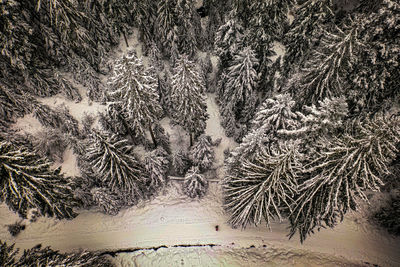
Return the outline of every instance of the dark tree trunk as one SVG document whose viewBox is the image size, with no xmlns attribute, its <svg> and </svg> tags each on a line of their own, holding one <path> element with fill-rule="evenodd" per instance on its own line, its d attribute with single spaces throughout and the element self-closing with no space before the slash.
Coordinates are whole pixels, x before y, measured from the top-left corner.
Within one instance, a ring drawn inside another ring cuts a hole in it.
<svg viewBox="0 0 400 267">
<path fill-rule="evenodd" d="M 123 29 L 122 33 L 126 44 L 127 46 L 128 48 L 129 46 L 127 38 L 125 29 Z"/>
<path fill-rule="evenodd" d="M 149 129 L 151 137 L 153 143 L 155 148 L 157 148 L 157 144 L 158 145 L 156 140 L 152 129 L 151 124 L 149 124 Z"/>
<path fill-rule="evenodd" d="M 190 147 L 194 146 L 193 145 L 193 137 L 192 133 L 189 133 L 190 139 Z"/>
<path fill-rule="evenodd" d="M 127 131 L 129 135 L 132 139 L 133 142 L 135 140 L 135 136 L 132 131 L 125 119 L 120 115 L 122 114 L 118 114 L 118 117 L 121 121 Z"/>
</svg>

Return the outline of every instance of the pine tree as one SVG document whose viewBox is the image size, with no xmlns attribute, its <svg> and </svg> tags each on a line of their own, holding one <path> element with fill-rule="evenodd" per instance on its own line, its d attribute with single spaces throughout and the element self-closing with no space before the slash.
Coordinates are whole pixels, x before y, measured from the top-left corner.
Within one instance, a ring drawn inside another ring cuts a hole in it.
<svg viewBox="0 0 400 267">
<path fill-rule="evenodd" d="M 157 189 L 161 187 L 166 185 L 167 179 L 167 174 L 169 167 L 170 162 L 167 154 L 163 148 L 159 147 L 146 155 L 144 161 L 145 168 L 148 173 L 149 177 L 149 182 L 146 184 L 153 189 Z"/>
<path fill-rule="evenodd" d="M 197 136 L 204 132 L 208 115 L 206 111 L 205 95 L 205 90 L 203 82 L 195 66 L 194 62 L 190 61 L 187 56 L 184 55 L 180 58 L 179 58 L 174 69 L 174 73 L 172 77 L 171 98 L 171 102 L 173 109 L 172 114 L 171 114 L 174 121 L 185 129 L 190 134 L 190 146 L 193 146 L 193 134 Z"/>
<path fill-rule="evenodd" d="M 244 30 L 240 23 L 235 19 L 234 13 L 231 13 L 226 23 L 220 26 L 216 33 L 215 40 L 215 47 L 216 55 L 220 57 L 222 68 L 228 67 L 228 64 L 243 46 Z"/>
<path fill-rule="evenodd" d="M 178 0 L 175 10 L 177 20 L 176 24 L 178 28 L 179 44 L 179 51 L 183 54 L 188 55 L 186 56 L 192 57 L 196 51 L 198 42 L 196 37 L 196 33 L 200 33 L 198 29 L 197 31 L 195 27 L 196 25 L 200 26 L 200 20 L 194 8 L 194 0 Z"/>
<path fill-rule="evenodd" d="M 155 139 L 158 145 L 164 149 L 167 154 L 170 154 L 171 152 L 169 137 L 169 135 L 160 124 L 156 123 L 154 127 L 154 133 Z"/>
<path fill-rule="evenodd" d="M 152 128 L 152 124 L 158 120 L 162 113 L 162 109 L 159 102 L 158 103 L 159 97 L 157 90 L 157 84 L 156 79 L 152 74 L 152 68 L 147 68 L 143 65 L 142 60 L 136 57 L 135 53 L 132 51 L 115 62 L 113 74 L 109 82 L 110 88 L 108 95 L 110 99 L 113 103 L 121 106 L 121 110 L 125 111 L 126 115 L 129 120 L 129 125 L 133 131 L 135 137 L 144 136 L 147 128 L 150 132 L 153 142 L 156 147 L 157 145 Z"/>
<path fill-rule="evenodd" d="M 356 132 L 352 134 L 346 134 L 336 138 L 319 140 L 320 149 L 308 159 L 303 171 L 303 179 L 298 188 L 299 192 L 290 218 L 291 228 L 290 237 L 298 231 L 302 242 L 311 233 L 316 229 L 327 226 L 334 227 L 338 221 L 343 219 L 344 214 L 350 209 L 357 210 L 357 198 L 368 201 L 365 191 L 370 190 L 378 191 L 383 184 L 381 177 L 388 172 L 388 164 L 396 157 L 396 145 L 400 140 L 399 118 L 395 118 L 391 120 L 380 116 L 375 116 L 373 120 L 367 119 L 361 123 L 357 123 Z"/>
<path fill-rule="evenodd" d="M 295 14 L 295 19 L 291 25 L 289 31 L 285 34 L 284 41 L 286 48 L 286 52 L 284 58 L 284 69 L 282 73 L 283 77 L 288 77 L 290 71 L 294 68 L 293 65 L 301 63 L 309 52 L 316 42 L 318 42 L 322 34 L 321 28 L 333 22 L 334 16 L 332 0 L 321 0 L 317 1 L 313 0 L 307 0 L 296 9 Z"/>
<path fill-rule="evenodd" d="M 201 175 L 198 167 L 192 167 L 187 173 L 184 180 L 183 185 L 183 190 L 185 194 L 192 198 L 196 198 L 196 197 L 200 198 L 204 196 L 208 190 L 208 186 L 209 184 L 207 179 Z"/>
<path fill-rule="evenodd" d="M 176 4 L 176 0 L 168 0 L 164 1 L 158 1 L 157 17 L 155 23 L 155 33 L 157 36 L 158 44 L 160 48 L 164 55 L 168 57 L 171 56 L 171 52 L 172 48 L 175 44 L 178 33 L 175 27 L 176 24 L 175 19 L 175 12 L 174 8 Z"/>
<path fill-rule="evenodd" d="M 35 153 L 52 161 L 57 161 L 62 162 L 64 153 L 66 146 L 62 133 L 58 130 L 52 129 L 46 129 L 36 134 L 36 139 L 33 140 L 34 147 L 35 149 Z"/>
<path fill-rule="evenodd" d="M 226 111 L 222 111 L 223 115 L 230 112 L 234 112 L 236 121 L 242 119 L 249 120 L 252 116 L 252 114 L 243 114 L 245 109 L 251 109 L 255 107 L 255 92 L 258 85 L 258 75 L 256 69 L 258 65 L 258 61 L 252 49 L 247 46 L 236 55 L 235 55 L 230 67 L 228 69 L 226 84 L 224 86 L 223 95 L 221 99 L 222 105 Z M 228 111 L 228 107 L 232 109 Z"/>
<path fill-rule="evenodd" d="M 145 186 L 149 179 L 144 168 L 136 158 L 133 153 L 133 146 L 130 145 L 126 139 L 121 139 L 114 135 L 108 137 L 94 131 L 90 140 L 90 144 L 87 150 L 86 160 L 92 169 L 93 175 L 97 176 L 100 181 L 109 186 L 112 191 L 116 192 L 120 190 L 127 192 L 137 198 L 141 198 L 145 196 L 146 190 Z"/>
<path fill-rule="evenodd" d="M 374 112 L 387 108 L 385 102 L 389 101 L 396 102 L 399 98 L 399 94 L 398 85 L 400 81 L 400 71 L 398 65 L 400 57 L 398 52 L 400 48 L 399 27 L 400 5 L 397 1 L 387 0 L 382 0 L 373 12 L 368 12 L 357 17 L 354 20 L 361 30 L 359 34 L 364 46 L 358 55 L 352 72 L 350 78 L 352 82 L 350 88 L 351 95 L 350 96 L 351 101 L 350 110 L 359 111 L 364 110 Z"/>
<path fill-rule="evenodd" d="M 0 169 L 1 181 L 0 186 L 1 192 L 0 197 L 0 201 L 5 203 L 14 211 L 18 213 L 21 217 L 26 218 L 28 210 L 35 207 L 43 215 L 55 216 L 60 219 L 66 218 L 70 219 L 76 216 L 73 209 L 76 203 L 73 198 L 70 183 L 60 172 L 60 169 L 54 170 L 50 169 L 51 163 L 45 159 L 38 156 L 23 148 L 17 149 L 10 142 L 2 141 L 0 144 Z"/>
<path fill-rule="evenodd" d="M 92 194 L 93 201 L 100 209 L 103 213 L 114 216 L 117 215 L 120 209 L 121 204 L 116 193 L 111 191 L 106 188 L 99 188 L 95 187 L 90 190 L 91 196 Z"/>
<path fill-rule="evenodd" d="M 14 248 L 15 244 L 8 246 L 7 243 L 0 240 L 0 265 L 3 266 L 24 267 L 45 266 L 64 266 L 69 267 L 78 266 L 87 267 L 91 266 L 96 267 L 109 267 L 113 265 L 108 259 L 98 253 L 89 252 L 83 251 L 71 253 L 62 253 L 53 250 L 49 247 L 42 248 L 40 244 L 30 249 L 25 249 L 20 258 L 16 257 L 20 250 Z"/>
<path fill-rule="evenodd" d="M 190 158 L 195 166 L 198 166 L 201 171 L 205 171 L 211 167 L 214 161 L 215 157 L 215 153 L 212 146 L 212 141 L 210 136 L 202 135 L 201 135 L 196 142 L 192 148 L 191 146 L 190 153 Z"/>
<path fill-rule="evenodd" d="M 181 149 L 171 155 L 171 163 L 174 170 L 177 175 L 183 175 L 190 167 L 189 162 L 190 164 L 189 159 L 186 153 Z"/>
<path fill-rule="evenodd" d="M 325 31 L 320 44 L 315 50 L 310 59 L 306 63 L 299 80 L 295 78 L 288 83 L 293 95 L 297 95 L 299 105 L 315 103 L 327 97 L 337 97 L 344 93 L 347 81 L 346 79 L 352 68 L 357 52 L 363 45 L 357 38 L 358 27 L 354 26 L 343 31 L 337 27 L 331 32 Z"/>
<path fill-rule="evenodd" d="M 296 180 L 299 172 L 299 160 L 301 156 L 296 145 L 292 144 L 290 145 L 282 145 L 276 150 L 267 149 L 262 153 L 258 153 L 253 160 L 245 160 L 233 169 L 231 169 L 229 175 L 225 178 L 223 183 L 224 197 L 224 208 L 231 214 L 228 222 L 234 227 L 240 227 L 244 228 L 249 224 L 259 225 L 264 219 L 269 228 L 272 219 L 277 218 L 281 219 L 290 211 L 296 192 L 297 184 Z"/>
</svg>

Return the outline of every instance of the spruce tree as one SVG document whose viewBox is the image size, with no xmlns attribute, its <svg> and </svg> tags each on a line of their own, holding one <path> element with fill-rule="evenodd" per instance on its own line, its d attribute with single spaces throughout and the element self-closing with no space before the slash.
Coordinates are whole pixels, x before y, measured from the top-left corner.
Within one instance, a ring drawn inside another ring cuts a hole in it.
<svg viewBox="0 0 400 267">
<path fill-rule="evenodd" d="M 215 153 L 212 146 L 212 141 L 210 136 L 202 135 L 201 135 L 190 151 L 190 158 L 194 165 L 199 167 L 200 171 L 208 170 L 212 165 L 214 161 L 215 157 Z"/>
<path fill-rule="evenodd" d="M 28 210 L 35 207 L 42 215 L 54 216 L 60 219 L 64 218 L 69 219 L 74 218 L 77 214 L 72 210 L 76 203 L 72 196 L 71 183 L 60 173 L 60 169 L 52 170 L 50 167 L 52 163 L 23 148 L 18 149 L 5 140 L 0 143 L 0 173 L 1 177 L 0 188 L 0 201 L 5 203 L 14 211 L 18 213 L 21 217 L 26 218 Z"/>
<path fill-rule="evenodd" d="M 286 46 L 286 52 L 283 59 L 284 61 L 284 68 L 282 74 L 284 77 L 288 77 L 290 71 L 294 68 L 293 64 L 300 64 L 312 48 L 316 42 L 318 42 L 322 34 L 321 28 L 333 22 L 334 16 L 332 0 L 307 0 L 296 9 L 295 14 L 295 18 L 284 38 L 285 48 Z"/>
<path fill-rule="evenodd" d="M 177 4 L 175 10 L 176 14 L 179 40 L 179 49 L 180 53 L 187 55 L 190 57 L 192 57 L 196 51 L 198 41 L 195 34 L 199 34 L 199 30 L 196 30 L 195 26 L 197 25 L 200 26 L 200 20 L 197 13 L 194 9 L 194 0 L 177 0 Z"/>
<path fill-rule="evenodd" d="M 145 136 L 146 130 L 149 130 L 151 135 L 152 140 L 155 146 L 157 146 L 152 127 L 153 123 L 157 122 L 162 113 L 162 109 L 159 102 L 158 103 L 159 97 L 157 90 L 157 81 L 154 76 L 151 68 L 147 68 L 143 65 L 142 60 L 136 57 L 135 53 L 132 51 L 115 62 L 113 74 L 109 81 L 110 89 L 108 93 L 109 99 L 115 104 L 119 105 L 124 112 L 129 121 L 129 126 L 133 131 L 134 137 Z"/>
<path fill-rule="evenodd" d="M 157 42 L 160 48 L 164 55 L 168 57 L 171 56 L 172 51 L 172 47 L 176 45 L 177 37 L 178 33 L 176 28 L 175 13 L 176 0 L 166 0 L 164 1 L 158 1 L 157 16 L 155 22 L 155 33 L 157 37 Z"/>
<path fill-rule="evenodd" d="M 262 152 L 257 154 L 252 160 L 246 159 L 232 169 L 229 174 L 224 180 L 223 184 L 224 196 L 224 207 L 230 213 L 230 217 L 228 221 L 233 227 L 240 227 L 244 228 L 249 224 L 259 225 L 265 219 L 268 228 L 272 220 L 276 218 L 281 219 L 290 212 L 292 204 L 296 194 L 297 184 L 296 180 L 298 175 L 300 166 L 299 161 L 301 156 L 298 151 L 298 146 L 294 144 L 282 144 L 276 150 L 272 149 L 267 149 Z"/>
<path fill-rule="evenodd" d="M 190 146 L 193 146 L 193 135 L 197 136 L 204 132 L 208 115 L 206 111 L 207 107 L 205 101 L 205 90 L 203 81 L 193 62 L 189 60 L 187 56 L 183 55 L 178 60 L 174 69 L 174 73 L 172 77 L 171 96 L 171 102 L 173 110 L 171 115 L 174 121 L 185 129 L 190 134 Z"/>
<path fill-rule="evenodd" d="M 309 156 L 303 170 L 303 178 L 298 188 L 299 192 L 290 218 L 291 228 L 290 236 L 293 236 L 298 230 L 301 242 L 316 229 L 327 226 L 333 228 L 348 210 L 357 210 L 357 197 L 368 202 L 366 190 L 378 191 L 383 184 L 381 177 L 388 173 L 388 164 L 395 158 L 397 150 L 396 145 L 400 140 L 399 118 L 390 119 L 376 115 L 373 119 L 365 119 L 365 121 L 356 123 L 355 131 L 335 138 L 327 139 L 321 139 L 318 144 L 320 148 L 314 154 Z"/>
<path fill-rule="evenodd" d="M 110 187 L 112 191 L 116 192 L 123 190 L 129 194 L 136 198 L 143 198 L 146 194 L 146 184 L 149 179 L 147 174 L 142 164 L 138 161 L 133 153 L 133 146 L 130 145 L 126 139 L 121 139 L 114 135 L 108 137 L 97 132 L 94 131 L 89 141 L 89 146 L 87 149 L 86 160 L 89 165 L 94 176 L 99 178 L 98 179 L 103 183 Z"/>
<path fill-rule="evenodd" d="M 145 168 L 149 176 L 149 180 L 148 185 L 151 189 L 155 190 L 161 187 L 166 185 L 167 179 L 167 174 L 169 167 L 170 162 L 168 156 L 167 152 L 162 148 L 160 147 L 150 152 L 145 156 L 144 163 Z"/>
<path fill-rule="evenodd" d="M 192 167 L 186 174 L 183 183 L 183 192 L 191 198 L 196 198 L 196 197 L 200 198 L 203 197 L 206 193 L 208 189 L 209 183 L 207 179 L 202 175 L 201 176 L 200 171 L 198 167 Z"/>
<path fill-rule="evenodd" d="M 255 93 L 258 83 L 259 78 L 256 69 L 258 65 L 258 61 L 253 50 L 247 46 L 235 56 L 228 70 L 226 81 L 224 85 L 223 94 L 221 98 L 222 110 L 222 117 L 232 112 L 235 114 L 235 121 L 242 119 L 246 122 L 253 116 L 252 112 L 244 112 L 246 109 L 252 111 L 255 107 Z"/>
</svg>

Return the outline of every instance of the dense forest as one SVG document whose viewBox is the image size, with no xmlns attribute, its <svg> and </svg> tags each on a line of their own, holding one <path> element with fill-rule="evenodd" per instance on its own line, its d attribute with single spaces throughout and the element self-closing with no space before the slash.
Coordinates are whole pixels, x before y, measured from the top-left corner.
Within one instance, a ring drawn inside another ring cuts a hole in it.
<svg viewBox="0 0 400 267">
<path fill-rule="evenodd" d="M 156 196 L 172 177 L 182 177 L 182 191 L 190 198 L 200 198 L 207 194 L 209 182 L 206 175 L 215 161 L 215 148 L 222 140 L 212 140 L 205 132 L 208 117 L 206 99 L 211 93 L 215 94 L 226 136 L 235 140 L 240 145 L 225 152 L 225 175 L 221 179 L 224 207 L 232 227 L 245 228 L 249 225 L 269 224 L 276 219 L 290 222 L 289 237 L 299 233 L 301 242 L 320 228 L 337 226 L 349 210 L 357 210 L 360 201 L 369 201 L 369 192 L 383 190 L 392 196 L 390 204 L 375 215 L 376 220 L 394 234 L 400 234 L 399 184 L 400 162 L 400 3 L 396 0 L 231 0 L 227 1 L 205 0 L 199 5 L 193 0 L 4 0 L 0 4 L 0 200 L 23 219 L 34 209 L 39 215 L 65 219 L 74 219 L 81 209 L 96 207 L 106 214 L 115 215 L 122 209 Z M 17 260 L 14 247 L 0 242 L 0 266 L 67 265 L 107 266 L 108 262 L 91 253 L 61 254 L 48 248 L 34 247 Z M 79 122 L 66 107 L 53 108 L 42 103 L 39 99 L 60 95 L 78 103 L 85 97 L 104 106 L 104 110 Z M 68 177 L 58 168 L 53 168 L 53 162 L 61 160 L 66 147 L 72 149 L 77 158 L 80 177 Z M 166 117 L 186 132 L 189 146 L 171 147 L 168 134 L 159 121 Z M 17 120 L 30 113 L 46 130 L 36 135 L 18 133 L 11 127 Z M 129 48 L 129 35 L 138 30 L 143 54 L 149 61 L 131 49 L 119 58 L 113 58 L 113 51 L 122 41 Z M 145 153 L 138 156 L 134 149 L 143 145 Z M 212 56 L 217 58 L 217 68 L 213 70 Z M 276 54 L 276 46 L 282 47 L 283 53 Z"/>
</svg>

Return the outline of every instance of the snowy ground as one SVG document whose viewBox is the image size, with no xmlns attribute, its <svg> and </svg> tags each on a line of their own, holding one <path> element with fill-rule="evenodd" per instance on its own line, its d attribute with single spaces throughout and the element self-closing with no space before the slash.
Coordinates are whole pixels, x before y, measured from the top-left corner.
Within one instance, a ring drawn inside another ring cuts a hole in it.
<svg viewBox="0 0 400 267">
<path fill-rule="evenodd" d="M 70 221 L 41 218 L 36 222 L 27 225 L 26 229 L 15 238 L 11 237 L 5 226 L 19 220 L 18 216 L 11 212 L 4 204 L 0 205 L 0 240 L 16 243 L 16 247 L 24 249 L 41 243 L 63 251 L 71 251 L 81 248 L 91 250 L 104 250 L 113 251 L 123 249 L 148 248 L 128 253 L 121 253 L 113 260 L 121 266 L 361 266 L 369 266 L 366 262 L 383 266 L 400 266 L 400 238 L 395 238 L 368 225 L 367 222 L 354 220 L 357 216 L 347 216 L 344 221 L 334 229 L 325 229 L 308 238 L 302 245 L 296 235 L 291 241 L 287 237 L 288 222 L 274 223 L 270 232 L 266 227 L 250 227 L 245 230 L 233 229 L 226 224 L 227 217 L 222 208 L 221 184 L 213 182 L 206 197 L 200 200 L 192 200 L 182 194 L 179 181 L 172 181 L 167 189 L 153 200 L 140 203 L 138 206 L 123 210 L 116 216 L 105 215 L 95 210 L 82 210 L 76 218 Z M 214 94 L 207 94 L 207 105 L 210 118 L 207 123 L 206 133 L 214 139 L 222 138 L 222 142 L 216 149 L 216 180 L 223 176 L 223 150 L 238 145 L 231 139 L 226 137 L 220 124 L 220 118 Z M 42 102 L 54 107 L 64 102 L 70 109 L 73 116 L 80 120 L 85 112 L 95 113 L 105 107 L 95 103 L 90 104 L 85 97 L 81 103 L 68 102 L 60 96 L 42 99 Z M 163 127 L 170 133 L 173 150 L 178 146 L 188 146 L 188 137 L 179 126 L 171 126 L 166 117 L 162 122 Z M 14 128 L 33 133 L 42 127 L 30 114 L 17 121 Z M 77 173 L 75 157 L 70 149 L 65 151 L 62 171 L 71 176 Z M 134 35 L 129 41 L 131 47 L 140 48 Z M 193 247 L 179 247 L 183 245 L 200 245 L 212 244 L 215 246 Z M 117 55 L 127 50 L 123 41 Z M 150 248 L 167 246 L 156 250 Z M 215 230 L 215 225 L 219 225 L 219 231 Z M 276 44 L 277 51 L 282 48 Z"/>
</svg>

